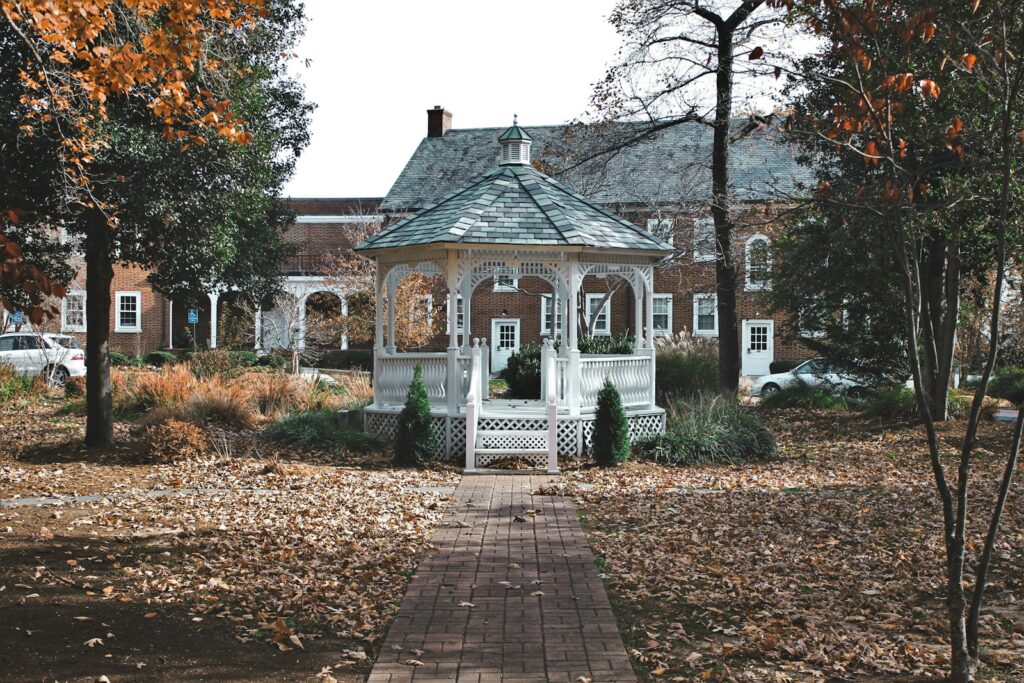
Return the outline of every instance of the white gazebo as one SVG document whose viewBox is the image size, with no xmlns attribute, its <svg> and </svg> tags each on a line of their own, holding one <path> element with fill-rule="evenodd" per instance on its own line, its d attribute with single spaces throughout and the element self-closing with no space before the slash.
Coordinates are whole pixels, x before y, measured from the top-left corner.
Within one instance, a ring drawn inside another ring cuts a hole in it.
<svg viewBox="0 0 1024 683">
<path fill-rule="evenodd" d="M 597 395 L 607 377 L 621 393 L 632 440 L 664 432 L 665 412 L 655 405 L 655 356 L 653 344 L 653 267 L 673 249 L 669 244 L 576 194 L 530 166 L 530 136 L 515 123 L 500 136 L 500 162 L 495 170 L 480 176 L 436 203 L 392 225 L 357 248 L 377 261 L 374 401 L 365 411 L 365 428 L 392 437 L 416 366 L 422 367 L 442 458 L 465 456 L 467 473 L 507 456 L 521 456 L 551 472 L 558 472 L 558 456 L 577 456 L 590 446 Z M 487 339 L 470 339 L 473 292 L 482 282 L 497 278 L 536 277 L 550 284 L 554 309 L 564 318 L 557 349 L 550 339 L 544 343 L 541 359 L 541 395 L 537 401 L 489 399 L 490 351 Z M 627 355 L 593 355 L 579 353 L 578 302 L 585 277 L 620 278 L 630 285 L 634 298 L 635 349 Z M 396 350 L 394 294 L 401 279 L 414 272 L 443 277 L 448 291 L 448 351 L 405 353 Z"/>
</svg>

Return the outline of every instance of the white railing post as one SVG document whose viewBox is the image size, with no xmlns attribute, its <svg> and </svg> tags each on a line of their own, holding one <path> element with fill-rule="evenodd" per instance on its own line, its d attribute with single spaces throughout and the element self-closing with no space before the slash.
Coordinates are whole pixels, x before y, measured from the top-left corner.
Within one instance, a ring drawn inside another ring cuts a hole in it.
<svg viewBox="0 0 1024 683">
<path fill-rule="evenodd" d="M 474 339 L 470 355 L 470 374 L 469 389 L 466 399 L 466 440 L 465 473 L 475 473 L 475 454 L 477 427 L 480 405 L 480 394 L 481 350 L 478 339 Z"/>
<path fill-rule="evenodd" d="M 541 380 L 540 397 L 548 397 L 548 385 L 555 386 L 555 378 L 553 372 L 549 372 L 549 368 L 548 358 L 554 354 L 553 341 L 549 338 L 542 343 L 541 350 Z M 553 368 L 553 363 L 550 367 Z"/>
<path fill-rule="evenodd" d="M 548 425 L 548 453 L 547 472 L 554 475 L 559 473 L 558 463 L 557 414 L 557 401 L 554 377 L 555 369 L 555 360 L 553 342 L 549 339 L 545 345 L 543 358 L 542 379 L 545 375 L 549 378 L 544 396 L 546 401 Z"/>
<path fill-rule="evenodd" d="M 487 343 L 487 337 L 480 338 L 480 392 L 478 395 L 480 400 L 489 400 L 490 363 L 490 352 Z M 474 340 L 474 345 L 476 344 L 476 340 Z"/>
<path fill-rule="evenodd" d="M 449 348 L 447 351 L 447 357 L 446 361 L 447 373 L 445 382 L 447 398 L 447 408 L 449 413 L 453 413 L 457 411 L 458 407 L 458 403 L 461 393 L 461 380 L 459 368 L 458 356 L 459 352 L 458 348 Z"/>
<path fill-rule="evenodd" d="M 650 381 L 649 408 L 656 407 L 656 347 L 653 347 L 648 349 L 649 361 L 649 377 Z"/>
</svg>

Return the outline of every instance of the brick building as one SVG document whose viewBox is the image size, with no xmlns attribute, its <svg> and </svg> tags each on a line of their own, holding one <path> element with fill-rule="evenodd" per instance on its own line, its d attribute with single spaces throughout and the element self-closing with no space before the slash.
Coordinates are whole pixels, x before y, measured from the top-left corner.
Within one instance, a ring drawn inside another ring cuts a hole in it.
<svg viewBox="0 0 1024 683">
<path fill-rule="evenodd" d="M 558 178 L 591 202 L 624 217 L 672 243 L 676 251 L 655 273 L 655 332 L 661 336 L 685 331 L 714 340 L 718 337 L 714 228 L 709 210 L 711 129 L 698 123 L 684 123 L 667 129 L 650 139 L 617 152 L 600 165 L 577 169 Z M 765 205 L 783 202 L 801 191 L 802 184 L 810 180 L 806 170 L 796 162 L 795 151 L 768 129 L 756 129 L 731 148 L 730 167 L 736 226 L 733 250 L 741 264 L 738 298 L 745 375 L 766 374 L 773 360 L 799 360 L 809 354 L 801 345 L 784 343 L 780 337 L 785 320 L 772 316 L 762 294 L 771 268 L 772 224 Z M 379 207 L 388 220 L 409 215 L 433 204 L 498 162 L 496 141 L 503 128 L 455 129 L 451 113 L 437 106 L 427 112 L 427 133 Z M 495 339 L 496 321 L 515 321 L 516 347 L 552 335 L 550 287 L 540 279 L 527 278 L 484 282 L 474 298 L 471 335 Z M 590 277 L 584 282 L 586 317 L 602 307 L 591 333 L 596 336 L 632 334 L 634 296 L 609 278 Z M 534 159 L 545 160 L 545 148 L 558 149 L 563 142 L 564 126 L 526 127 L 533 140 Z M 443 329 L 433 347 L 443 347 Z"/>
</svg>

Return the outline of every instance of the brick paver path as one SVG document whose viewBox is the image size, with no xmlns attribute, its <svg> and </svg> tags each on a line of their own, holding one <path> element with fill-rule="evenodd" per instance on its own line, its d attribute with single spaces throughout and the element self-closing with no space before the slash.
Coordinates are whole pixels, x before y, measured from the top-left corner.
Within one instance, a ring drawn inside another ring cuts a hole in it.
<svg viewBox="0 0 1024 683">
<path fill-rule="evenodd" d="M 546 681 L 574 682 L 589 679 L 595 683 L 636 680 L 619 634 L 613 613 L 570 498 L 530 494 L 552 480 L 552 476 L 512 475 L 472 475 L 464 477 L 441 527 L 431 541 L 436 548 L 421 560 L 369 678 L 369 683 L 437 681 L 527 683 Z M 412 660 L 423 665 L 402 664 Z"/>
</svg>

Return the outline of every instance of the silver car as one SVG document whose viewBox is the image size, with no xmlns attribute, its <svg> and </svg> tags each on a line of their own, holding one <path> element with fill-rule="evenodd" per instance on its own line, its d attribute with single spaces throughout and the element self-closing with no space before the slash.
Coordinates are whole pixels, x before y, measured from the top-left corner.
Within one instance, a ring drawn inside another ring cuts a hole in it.
<svg viewBox="0 0 1024 683">
<path fill-rule="evenodd" d="M 73 336 L 57 334 L 42 334 L 27 332 L 0 334 L 0 364 L 10 365 L 17 373 L 33 377 L 44 373 L 52 386 L 63 386 L 70 377 L 84 377 L 86 372 L 84 351 Z"/>
<path fill-rule="evenodd" d="M 855 395 L 864 391 L 864 382 L 849 374 L 841 372 L 824 359 L 819 358 L 809 360 L 786 372 L 770 374 L 758 378 L 751 388 L 751 395 L 755 397 L 763 397 L 792 386 L 800 382 L 834 393 L 842 393 Z"/>
</svg>

